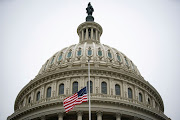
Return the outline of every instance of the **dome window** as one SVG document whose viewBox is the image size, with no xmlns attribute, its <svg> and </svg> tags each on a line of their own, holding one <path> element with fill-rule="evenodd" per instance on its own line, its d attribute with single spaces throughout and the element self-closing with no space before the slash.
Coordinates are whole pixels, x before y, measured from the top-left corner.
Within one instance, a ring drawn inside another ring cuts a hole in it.
<svg viewBox="0 0 180 120">
<path fill-rule="evenodd" d="M 51 64 L 53 64 L 55 56 L 54 55 L 51 61 Z"/>
<path fill-rule="evenodd" d="M 98 48 L 98 56 L 102 57 L 100 56 L 102 56 L 102 52 L 101 48 Z"/>
<path fill-rule="evenodd" d="M 64 84 L 60 84 L 59 87 L 59 95 L 64 94 Z"/>
<path fill-rule="evenodd" d="M 40 91 L 38 91 L 36 97 L 36 101 L 39 101 L 40 99 Z"/>
<path fill-rule="evenodd" d="M 49 98 L 51 97 L 51 87 L 49 87 L 48 86 L 47 93 L 46 97 Z"/>
<path fill-rule="evenodd" d="M 115 87 L 115 93 L 116 95 L 120 95 L 120 85 L 116 84 Z"/>
<path fill-rule="evenodd" d="M 109 49 L 108 52 L 108 56 L 111 60 L 112 59 L 112 55 Z"/>
<path fill-rule="evenodd" d="M 150 99 L 149 97 L 148 99 L 148 104 L 150 105 L 151 104 Z"/>
<path fill-rule="evenodd" d="M 71 49 L 68 53 L 67 58 L 70 58 L 72 54 L 72 50 Z"/>
<path fill-rule="evenodd" d="M 133 95 L 132 94 L 132 89 L 130 88 L 128 88 L 128 98 L 132 99 Z"/>
<path fill-rule="evenodd" d="M 49 60 L 47 60 L 46 65 L 45 63 L 44 70 L 45 70 L 48 64 Z"/>
<path fill-rule="evenodd" d="M 82 51 L 80 47 L 77 52 L 77 55 L 80 56 L 81 56 Z"/>
<path fill-rule="evenodd" d="M 139 102 L 140 102 L 144 101 L 142 100 L 143 98 L 142 99 L 142 95 L 143 94 L 139 93 Z"/>
<path fill-rule="evenodd" d="M 120 63 L 121 61 L 121 59 L 119 54 L 117 54 L 117 58 Z"/>
<path fill-rule="evenodd" d="M 106 82 L 102 82 L 101 85 L 101 93 L 106 94 L 107 94 L 107 83 Z"/>
<path fill-rule="evenodd" d="M 91 88 L 93 88 L 92 81 L 90 81 L 90 93 L 93 93 L 93 89 Z M 87 91 L 89 94 L 89 81 L 87 81 Z"/>
<path fill-rule="evenodd" d="M 29 97 L 28 102 L 30 105 L 31 101 L 31 97 Z"/>
<path fill-rule="evenodd" d="M 89 46 L 88 52 L 88 56 L 91 56 L 92 55 L 92 51 L 90 47 Z"/>
<path fill-rule="evenodd" d="M 73 89 L 72 93 L 75 94 L 77 91 L 78 93 L 78 82 L 73 82 Z"/>
<path fill-rule="evenodd" d="M 61 61 L 62 57 L 62 53 L 61 53 L 58 59 L 58 61 Z"/>
<path fill-rule="evenodd" d="M 129 66 L 129 64 L 127 58 L 125 56 L 125 61 L 127 66 Z"/>
</svg>

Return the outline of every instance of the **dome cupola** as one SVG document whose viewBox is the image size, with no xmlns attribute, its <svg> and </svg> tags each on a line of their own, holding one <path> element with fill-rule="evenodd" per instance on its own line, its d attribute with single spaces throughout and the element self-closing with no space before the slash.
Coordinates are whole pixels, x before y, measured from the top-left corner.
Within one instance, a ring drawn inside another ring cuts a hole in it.
<svg viewBox="0 0 180 120">
<path fill-rule="evenodd" d="M 79 43 L 83 43 L 85 42 L 92 43 L 90 42 L 100 43 L 100 37 L 103 31 L 101 26 L 97 23 L 91 21 L 87 21 L 83 23 L 78 26 L 77 32 L 79 36 Z"/>
<path fill-rule="evenodd" d="M 94 22 L 94 16 L 93 18 L 92 14 L 94 11 L 93 7 L 91 6 L 90 1 L 87 8 L 86 8 L 88 16 L 86 18 L 86 22 L 83 23 L 78 26 L 77 31 L 77 32 L 79 36 L 79 42 L 82 43 L 86 42 L 90 43 L 91 42 L 100 43 L 100 37 L 102 33 L 102 28 L 99 24 Z"/>
</svg>

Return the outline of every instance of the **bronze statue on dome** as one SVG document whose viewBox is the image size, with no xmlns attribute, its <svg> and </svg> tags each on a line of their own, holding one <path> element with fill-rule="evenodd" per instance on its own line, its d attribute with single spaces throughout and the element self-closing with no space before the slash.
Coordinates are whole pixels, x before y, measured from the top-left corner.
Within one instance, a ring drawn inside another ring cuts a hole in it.
<svg viewBox="0 0 180 120">
<path fill-rule="evenodd" d="M 89 15 L 86 17 L 86 21 L 94 21 L 94 16 L 93 18 L 92 14 L 94 11 L 94 10 L 90 2 L 89 1 L 88 6 L 86 9 L 87 12 L 85 12 Z"/>
<path fill-rule="evenodd" d="M 86 8 L 88 16 L 89 15 L 93 15 L 91 14 L 95 11 L 94 10 L 90 2 L 88 3 L 88 7 Z"/>
</svg>

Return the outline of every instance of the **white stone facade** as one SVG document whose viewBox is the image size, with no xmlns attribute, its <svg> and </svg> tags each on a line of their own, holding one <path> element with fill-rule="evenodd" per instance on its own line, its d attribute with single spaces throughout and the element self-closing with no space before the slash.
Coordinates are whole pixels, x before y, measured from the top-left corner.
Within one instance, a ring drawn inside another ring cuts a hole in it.
<svg viewBox="0 0 180 120">
<path fill-rule="evenodd" d="M 70 120 L 88 120 L 88 103 L 84 103 L 76 106 L 71 112 L 67 113 L 64 112 L 63 103 L 63 99 L 73 94 L 73 83 L 78 82 L 78 90 L 87 85 L 88 75 L 87 63 L 90 59 L 91 72 L 90 70 L 92 85 L 91 102 L 92 120 L 136 120 L 166 120 L 170 119 L 164 114 L 164 105 L 161 97 L 154 87 L 144 80 L 134 63 L 125 55 L 114 48 L 108 46 L 100 43 L 100 37 L 102 33 L 102 27 L 98 24 L 94 22 L 86 22 L 79 25 L 77 31 L 79 38 L 79 43 L 63 49 L 55 54 L 49 59 L 46 62 L 42 67 L 37 76 L 32 80 L 21 90 L 16 99 L 14 107 L 15 112 L 10 117 L 9 115 L 8 120 L 31 120 L 29 119 L 37 120 L 41 119 L 42 120 Z M 107 94 L 102 93 L 102 82 L 106 82 Z M 115 84 L 120 86 L 120 95 L 116 94 Z M 59 94 L 59 85 L 63 85 L 64 94 Z M 132 90 L 132 98 L 129 97 L 129 90 Z M 142 101 L 140 101 L 140 93 Z"/>
</svg>

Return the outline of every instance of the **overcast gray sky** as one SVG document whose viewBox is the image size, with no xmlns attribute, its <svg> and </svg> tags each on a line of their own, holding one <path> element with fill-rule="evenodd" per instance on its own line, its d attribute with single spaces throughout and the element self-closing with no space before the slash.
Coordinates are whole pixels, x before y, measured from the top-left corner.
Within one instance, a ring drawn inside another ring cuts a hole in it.
<svg viewBox="0 0 180 120">
<path fill-rule="evenodd" d="M 173 120 L 180 120 L 179 110 L 180 106 L 180 98 L 179 93 L 180 77 L 179 73 L 180 61 L 180 0 L 111 0 L 107 1 L 103 0 L 26 0 L 0 0 L 0 53 L 1 57 L 0 66 L 1 85 L 0 90 L 0 120 L 4 120 L 5 119 L 14 112 L 14 102 L 19 91 L 31 80 L 35 77 L 44 63 L 55 53 L 65 47 L 78 43 L 77 26 L 85 21 L 86 13 L 85 9 L 89 1 L 91 2 L 95 10 L 93 14 L 95 18 L 95 22 L 99 23 L 103 28 L 103 33 L 101 39 L 101 43 L 106 44 L 117 49 L 125 54 L 136 64 L 142 75 L 147 81 L 155 87 L 162 97 L 165 108 L 165 114 Z"/>
</svg>

